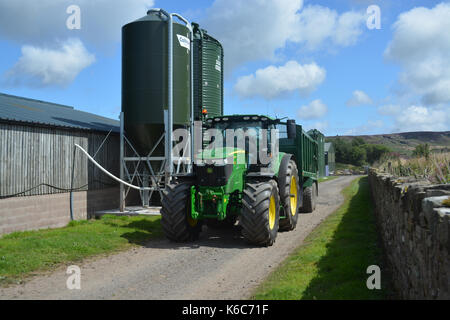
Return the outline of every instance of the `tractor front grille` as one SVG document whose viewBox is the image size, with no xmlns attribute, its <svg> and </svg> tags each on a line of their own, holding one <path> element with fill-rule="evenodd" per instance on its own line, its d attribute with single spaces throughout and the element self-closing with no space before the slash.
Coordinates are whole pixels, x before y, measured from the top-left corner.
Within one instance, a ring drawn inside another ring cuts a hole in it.
<svg viewBox="0 0 450 320">
<path fill-rule="evenodd" d="M 219 165 L 208 164 L 201 166 L 195 166 L 195 172 L 197 179 L 197 184 L 200 186 L 209 186 L 213 187 L 220 186 L 225 186 L 232 173 L 233 169 L 233 164 Z"/>
</svg>

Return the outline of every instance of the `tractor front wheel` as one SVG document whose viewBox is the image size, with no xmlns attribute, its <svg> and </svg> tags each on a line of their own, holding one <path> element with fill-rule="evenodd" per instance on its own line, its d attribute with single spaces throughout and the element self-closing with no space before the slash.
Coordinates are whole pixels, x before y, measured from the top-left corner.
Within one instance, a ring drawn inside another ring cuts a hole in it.
<svg viewBox="0 0 450 320">
<path fill-rule="evenodd" d="M 177 242 L 183 242 L 192 241 L 198 239 L 202 226 L 202 221 L 194 220 L 191 215 L 191 199 L 190 190 L 191 184 L 187 183 L 179 183 L 177 184 L 168 185 L 163 192 L 161 215 L 161 225 L 164 233 L 168 239 Z"/>
<path fill-rule="evenodd" d="M 242 210 L 240 219 L 240 223 L 242 227 L 242 233 L 245 239 L 252 244 L 264 246 L 271 246 L 275 241 L 278 232 L 279 224 L 279 212 L 280 202 L 277 184 L 273 179 L 269 181 L 261 182 L 247 183 L 243 193 L 242 206 Z"/>
<path fill-rule="evenodd" d="M 300 187 L 298 183 L 299 181 L 298 170 L 296 165 L 294 161 L 290 160 L 288 164 L 284 173 L 280 174 L 280 178 L 278 182 L 280 190 L 280 196 L 283 207 L 285 218 L 280 220 L 280 231 L 287 231 L 294 230 L 297 224 L 298 218 L 298 210 L 301 199 Z"/>
</svg>

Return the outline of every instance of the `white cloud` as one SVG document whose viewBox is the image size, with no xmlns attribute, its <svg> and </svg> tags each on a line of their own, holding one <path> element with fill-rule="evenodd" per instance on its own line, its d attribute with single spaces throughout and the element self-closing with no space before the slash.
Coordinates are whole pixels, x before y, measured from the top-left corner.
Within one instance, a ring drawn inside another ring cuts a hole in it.
<svg viewBox="0 0 450 320">
<path fill-rule="evenodd" d="M 357 41 L 359 37 L 363 32 L 364 25 L 366 21 L 366 17 L 364 14 L 359 12 L 350 11 L 342 14 L 339 18 L 336 23 L 336 30 L 333 34 L 333 40 L 337 45 L 344 46 L 349 46 L 354 45 Z"/>
<path fill-rule="evenodd" d="M 450 118 L 448 110 L 447 111 L 428 107 L 418 106 L 413 105 L 409 107 L 402 110 L 402 112 L 397 115 L 395 119 L 395 127 L 394 131 L 400 132 L 401 131 L 445 131 L 450 129 Z"/>
<path fill-rule="evenodd" d="M 88 0 L 58 0 L 42 0 L 38 1 L 20 0 L 0 0 L 0 35 L 8 39 L 38 45 L 52 42 L 56 39 L 61 39 L 71 37 L 80 37 L 91 45 L 106 45 L 120 42 L 122 26 L 145 15 L 148 8 L 154 5 L 154 0 L 98 0 L 94 1 Z M 66 12 L 67 7 L 74 4 L 78 5 L 81 10 L 81 30 L 67 30 L 66 21 L 69 16 Z"/>
<path fill-rule="evenodd" d="M 207 29 L 210 34 L 218 39 L 224 45 L 226 58 L 225 68 L 230 71 L 236 67 L 248 61 L 261 60 L 269 60 L 274 58 L 274 54 L 276 49 L 284 47 L 286 43 L 292 36 L 293 32 L 296 28 L 298 17 L 297 12 L 303 7 L 303 0 L 237 0 L 233 1 L 225 0 L 216 0 L 211 7 L 206 10 L 205 19 L 201 21 L 203 27 Z"/>
<path fill-rule="evenodd" d="M 71 83 L 82 70 L 95 62 L 95 56 L 90 54 L 79 39 L 70 39 L 60 44 L 58 48 L 46 48 L 27 45 L 22 47 L 22 55 L 14 66 L 5 74 L 7 83 L 11 85 L 28 84 L 34 86 L 65 86 Z"/>
<path fill-rule="evenodd" d="M 346 105 L 350 107 L 357 106 L 371 105 L 373 104 L 373 100 L 364 92 L 359 90 L 357 90 L 353 92 L 352 96 L 346 103 Z"/>
<path fill-rule="evenodd" d="M 320 99 L 312 101 L 309 105 L 305 105 L 299 108 L 297 115 L 299 119 L 307 120 L 318 119 L 324 116 L 328 113 L 328 108 Z"/>
<path fill-rule="evenodd" d="M 305 43 L 306 48 L 313 50 L 318 49 L 328 40 L 339 46 L 349 46 L 355 44 L 358 38 L 362 33 L 365 20 L 365 16 L 363 13 L 351 11 L 339 15 L 337 11 L 318 5 L 310 5 L 303 10 L 298 16 L 298 31 L 293 36 L 293 40 L 301 43 Z"/>
<path fill-rule="evenodd" d="M 401 107 L 402 106 L 389 104 L 390 105 L 384 105 L 378 108 L 377 112 L 381 115 L 387 116 L 391 116 L 398 115 L 401 111 Z"/>
<path fill-rule="evenodd" d="M 308 125 L 306 125 L 306 130 L 316 129 L 322 132 L 323 133 L 325 133 L 326 129 L 328 129 L 329 125 L 329 122 L 327 121 L 321 121 Z"/>
<path fill-rule="evenodd" d="M 298 31 L 293 34 L 294 40 L 297 42 L 303 42 L 309 50 L 316 49 L 328 38 L 335 32 L 336 22 L 338 18 L 338 14 L 337 12 L 326 7 L 318 6 L 307 6 L 298 16 Z"/>
<path fill-rule="evenodd" d="M 431 9 L 423 7 L 415 8 L 400 15 L 395 23 L 393 27 L 394 33 L 392 42 L 389 45 L 385 52 L 385 57 L 389 60 L 398 63 L 403 69 L 400 75 L 400 84 L 406 88 L 414 95 L 418 95 L 422 96 L 423 103 L 428 105 L 431 104 L 450 103 L 450 97 L 450 4 L 448 3 L 441 3 Z"/>
<path fill-rule="evenodd" d="M 310 64 L 301 65 L 296 61 L 288 61 L 284 66 L 277 67 L 273 65 L 263 69 L 259 69 L 253 74 L 240 77 L 234 87 L 234 91 L 238 94 L 240 98 L 249 98 L 259 96 L 269 99 L 276 98 L 288 93 L 298 90 L 302 95 L 306 95 L 313 91 L 325 80 L 326 74 L 325 70 L 314 63 Z"/>
<path fill-rule="evenodd" d="M 287 42 L 291 42 L 303 45 L 307 48 L 312 50 L 319 49 L 326 40 L 332 45 L 345 46 L 354 44 L 362 32 L 364 24 L 364 14 L 351 11 L 339 15 L 337 11 L 321 6 L 309 6 L 302 10 L 304 0 L 216 0 L 211 7 L 206 10 L 205 19 L 201 21 L 202 26 L 212 35 L 222 42 L 225 48 L 226 60 L 225 69 L 229 72 L 249 61 L 274 60 L 277 49 L 284 48 Z"/>
</svg>

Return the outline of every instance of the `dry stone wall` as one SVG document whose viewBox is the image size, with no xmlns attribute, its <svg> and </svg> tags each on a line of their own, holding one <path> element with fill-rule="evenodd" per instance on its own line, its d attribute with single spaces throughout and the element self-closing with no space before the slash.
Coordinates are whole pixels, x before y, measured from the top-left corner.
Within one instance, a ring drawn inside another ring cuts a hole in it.
<svg viewBox="0 0 450 320">
<path fill-rule="evenodd" d="M 450 185 L 431 185 L 425 181 L 420 181 L 410 178 L 396 178 L 390 175 L 371 170 L 368 174 L 378 227 L 396 292 L 401 299 L 450 299 L 450 264 L 449 259 L 450 237 L 450 209 L 443 206 L 443 200 L 450 198 Z"/>
</svg>

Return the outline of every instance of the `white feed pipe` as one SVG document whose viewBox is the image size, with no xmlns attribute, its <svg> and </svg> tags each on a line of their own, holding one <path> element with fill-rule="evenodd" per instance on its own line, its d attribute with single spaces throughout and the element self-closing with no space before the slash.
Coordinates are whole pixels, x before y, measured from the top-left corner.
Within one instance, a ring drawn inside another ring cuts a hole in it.
<svg viewBox="0 0 450 320">
<path fill-rule="evenodd" d="M 122 184 L 134 189 L 141 191 L 147 191 L 152 189 L 148 187 L 139 187 L 126 182 L 115 176 L 109 172 L 99 164 L 91 157 L 87 151 L 77 144 L 74 145 L 81 150 L 94 165 L 95 165 L 106 174 L 113 179 L 117 181 Z"/>
</svg>

